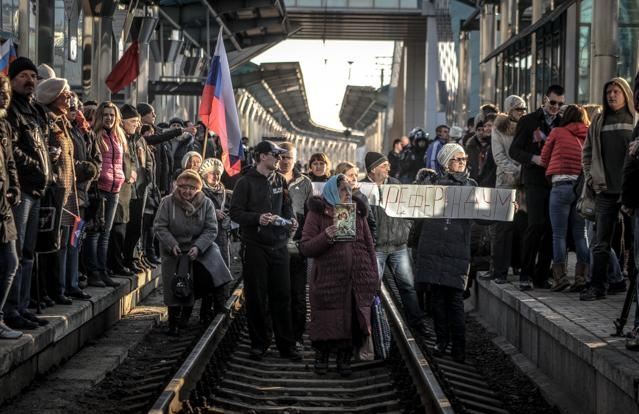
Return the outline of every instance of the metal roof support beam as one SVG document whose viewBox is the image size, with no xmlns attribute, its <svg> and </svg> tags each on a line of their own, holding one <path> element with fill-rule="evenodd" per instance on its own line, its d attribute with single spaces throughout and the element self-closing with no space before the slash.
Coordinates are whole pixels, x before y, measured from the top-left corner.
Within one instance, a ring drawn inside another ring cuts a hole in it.
<svg viewBox="0 0 639 414">
<path fill-rule="evenodd" d="M 234 33 L 229 29 L 221 18 L 218 14 L 213 8 L 207 0 L 200 0 L 202 4 L 206 7 L 211 15 L 223 29 L 236 49 L 236 50 L 240 51 L 243 49 L 235 37 Z"/>
<path fill-rule="evenodd" d="M 165 12 L 160 7 L 159 9 L 160 15 L 177 30 L 181 30 L 186 38 L 195 46 L 204 50 L 204 53 L 207 58 L 211 58 L 210 57 L 209 51 L 205 50 L 197 40 L 190 35 L 187 31 L 183 30 L 178 23 Z"/>
</svg>

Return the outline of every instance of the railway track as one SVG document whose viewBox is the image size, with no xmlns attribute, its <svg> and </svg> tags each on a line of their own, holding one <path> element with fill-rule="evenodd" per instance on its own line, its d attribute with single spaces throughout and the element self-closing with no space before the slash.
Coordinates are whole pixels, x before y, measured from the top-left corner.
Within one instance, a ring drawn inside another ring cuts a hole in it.
<svg viewBox="0 0 639 414">
<path fill-rule="evenodd" d="M 402 318 L 400 312 L 386 288 L 382 288 L 382 298 L 392 330 L 393 338 L 389 358 L 383 361 L 362 361 L 353 363 L 353 376 L 345 378 L 338 375 L 334 365 L 330 365 L 328 375 L 318 376 L 312 370 L 314 351 L 309 347 L 304 348 L 303 361 L 293 362 L 268 354 L 260 361 L 251 360 L 248 353 L 250 348 L 240 287 L 226 305 L 230 312 L 217 315 L 185 362 L 164 390 L 149 412 L 154 414 L 165 413 L 265 413 L 269 412 L 288 413 L 341 413 L 410 412 L 453 413 L 452 408 L 428 362 Z"/>
</svg>

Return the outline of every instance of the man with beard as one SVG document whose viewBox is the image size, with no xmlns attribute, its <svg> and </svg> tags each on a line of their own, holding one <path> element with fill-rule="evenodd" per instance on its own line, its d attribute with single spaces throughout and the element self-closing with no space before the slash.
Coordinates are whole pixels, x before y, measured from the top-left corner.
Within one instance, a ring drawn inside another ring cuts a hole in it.
<svg viewBox="0 0 639 414">
<path fill-rule="evenodd" d="M 13 210 L 17 233 L 16 249 L 20 259 L 20 264 L 5 306 L 5 321 L 8 326 L 16 330 L 33 329 L 45 325 L 49 322 L 39 318 L 27 310 L 30 299 L 32 274 L 37 236 L 40 208 L 40 200 L 52 179 L 52 168 L 48 151 L 47 138 L 49 134 L 49 128 L 45 112 L 38 104 L 34 103 L 34 95 L 37 78 L 37 68 L 29 58 L 21 57 L 10 64 L 9 76 L 13 93 L 7 116 L 8 121 L 14 131 L 13 138 L 13 150 L 22 194 L 20 202 Z"/>
<path fill-rule="evenodd" d="M 246 299 L 248 324 L 251 343 L 251 357 L 257 360 L 261 359 L 270 346 L 272 336 L 270 328 L 272 326 L 275 336 L 275 341 L 281 357 L 293 360 L 301 360 L 302 356 L 296 351 L 292 329 L 291 312 L 291 292 L 289 268 L 289 255 L 287 245 L 289 236 L 297 230 L 298 225 L 293 213 L 288 186 L 284 177 L 277 171 L 280 158 L 287 151 L 270 141 L 263 141 L 254 147 L 256 162 L 237 183 L 234 190 L 230 211 L 231 219 L 240 225 L 240 232 L 244 249 L 243 260 L 243 275 Z"/>
</svg>

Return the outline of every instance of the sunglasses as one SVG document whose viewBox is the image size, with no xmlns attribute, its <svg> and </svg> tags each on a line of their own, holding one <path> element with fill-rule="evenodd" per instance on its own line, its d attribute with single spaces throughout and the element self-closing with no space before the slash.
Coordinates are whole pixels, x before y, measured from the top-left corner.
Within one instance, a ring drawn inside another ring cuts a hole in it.
<svg viewBox="0 0 639 414">
<path fill-rule="evenodd" d="M 514 108 L 515 111 L 523 112 L 527 111 L 527 108 L 525 107 L 520 107 L 518 108 Z"/>
<path fill-rule="evenodd" d="M 468 157 L 461 157 L 457 158 L 453 158 L 450 160 L 459 163 L 466 163 L 468 159 Z"/>
<path fill-rule="evenodd" d="M 566 102 L 562 101 L 549 100 L 548 102 L 550 106 L 560 106 L 564 105 L 564 103 Z"/>
</svg>

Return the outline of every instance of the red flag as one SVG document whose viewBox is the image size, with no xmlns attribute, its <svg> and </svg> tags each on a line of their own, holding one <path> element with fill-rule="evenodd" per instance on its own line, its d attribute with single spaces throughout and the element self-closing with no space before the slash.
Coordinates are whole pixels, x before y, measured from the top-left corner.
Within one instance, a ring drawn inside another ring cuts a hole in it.
<svg viewBox="0 0 639 414">
<path fill-rule="evenodd" d="M 125 52 L 121 58 L 112 69 L 105 82 L 112 93 L 116 93 L 130 84 L 139 76 L 139 46 L 137 41 L 134 41 Z"/>
</svg>

